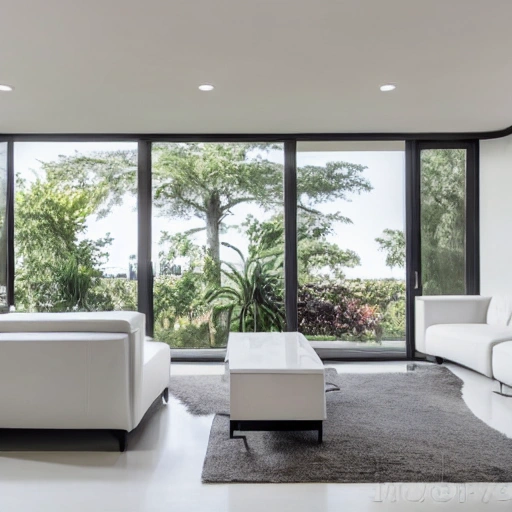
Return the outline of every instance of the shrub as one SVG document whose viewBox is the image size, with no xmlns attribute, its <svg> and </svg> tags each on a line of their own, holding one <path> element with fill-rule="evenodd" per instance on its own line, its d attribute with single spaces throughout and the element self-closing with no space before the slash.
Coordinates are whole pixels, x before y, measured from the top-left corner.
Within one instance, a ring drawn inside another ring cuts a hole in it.
<svg viewBox="0 0 512 512">
<path fill-rule="evenodd" d="M 374 306 L 378 306 L 380 311 L 384 311 L 389 304 L 405 298 L 405 282 L 392 279 L 352 279 L 343 281 L 344 286 L 350 296 L 361 301 L 362 303 Z"/>
<path fill-rule="evenodd" d="M 354 279 L 336 283 L 310 284 L 303 285 L 299 289 L 299 303 L 298 312 L 300 329 L 305 335 L 325 339 L 353 339 L 362 341 L 372 339 L 379 341 L 383 339 L 404 339 L 406 318 L 405 305 L 405 282 L 396 280 L 368 280 Z"/>
<path fill-rule="evenodd" d="M 299 288 L 298 308 L 299 328 L 304 334 L 316 336 L 320 335 L 341 337 L 347 335 L 360 339 L 364 339 L 372 335 L 380 319 L 376 306 L 371 306 L 367 304 L 362 304 L 360 300 L 350 297 L 348 288 L 341 285 L 328 285 L 308 284 Z"/>
<path fill-rule="evenodd" d="M 167 328 L 155 324 L 155 331 L 154 336 L 156 340 L 165 342 L 173 348 L 206 348 L 210 347 L 210 332 L 208 318 L 201 318 L 189 323 L 188 319 L 181 319 L 177 321 L 177 325 L 168 326 Z"/>
<path fill-rule="evenodd" d="M 242 332 L 250 332 L 281 331 L 285 323 L 283 302 L 279 294 L 282 283 L 282 271 L 276 263 L 276 258 L 245 258 L 239 249 L 223 241 L 223 245 L 232 249 L 240 256 L 241 263 L 240 267 L 228 262 L 224 262 L 221 271 L 226 280 L 226 284 L 209 290 L 206 295 L 206 300 L 210 303 L 232 311 L 232 323 L 234 330 Z"/>
<path fill-rule="evenodd" d="M 95 311 L 120 311 L 122 310 L 137 311 L 137 281 L 120 278 L 100 278 L 95 285 L 89 292 L 89 301 Z"/>
<path fill-rule="evenodd" d="M 405 339 L 406 325 L 406 306 L 405 297 L 389 304 L 383 314 L 381 322 L 382 338 L 387 339 Z"/>
</svg>

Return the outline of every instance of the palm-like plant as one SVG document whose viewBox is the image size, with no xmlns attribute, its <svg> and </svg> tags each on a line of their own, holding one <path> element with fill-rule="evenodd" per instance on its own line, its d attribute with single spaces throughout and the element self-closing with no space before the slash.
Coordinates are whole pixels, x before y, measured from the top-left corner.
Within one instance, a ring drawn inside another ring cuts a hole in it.
<svg viewBox="0 0 512 512">
<path fill-rule="evenodd" d="M 223 242 L 223 245 L 232 249 L 239 255 L 242 265 L 240 269 L 228 262 L 222 262 L 221 272 L 228 282 L 223 286 L 211 289 L 206 295 L 206 300 L 211 303 L 220 299 L 221 303 L 216 308 L 230 308 L 234 314 L 233 321 L 237 322 L 239 332 L 252 331 L 256 332 L 269 331 L 279 331 L 283 329 L 285 320 L 281 295 L 282 285 L 282 273 L 276 265 L 276 258 L 245 258 L 240 250 L 230 244 Z"/>
</svg>

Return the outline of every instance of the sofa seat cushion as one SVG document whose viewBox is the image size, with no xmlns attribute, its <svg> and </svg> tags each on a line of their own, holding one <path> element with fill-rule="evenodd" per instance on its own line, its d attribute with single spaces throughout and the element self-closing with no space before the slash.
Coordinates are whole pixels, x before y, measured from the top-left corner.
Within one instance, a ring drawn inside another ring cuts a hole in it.
<svg viewBox="0 0 512 512">
<path fill-rule="evenodd" d="M 489 377 L 493 377 L 492 366 L 492 350 L 495 345 L 507 341 L 512 341 L 512 327 L 483 324 L 438 324 L 429 327 L 426 331 L 425 343 L 427 354 L 441 357 L 468 367 Z"/>
<path fill-rule="evenodd" d="M 506 385 L 512 387 L 512 341 L 508 341 L 494 346 L 493 349 L 492 361 L 494 378 Z"/>
</svg>

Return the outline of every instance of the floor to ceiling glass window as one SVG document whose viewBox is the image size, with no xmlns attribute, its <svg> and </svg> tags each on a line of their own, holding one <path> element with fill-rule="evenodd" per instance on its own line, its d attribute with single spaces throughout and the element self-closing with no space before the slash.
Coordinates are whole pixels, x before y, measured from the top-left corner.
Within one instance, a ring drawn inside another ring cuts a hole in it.
<svg viewBox="0 0 512 512">
<path fill-rule="evenodd" d="M 298 227 L 298 329 L 317 347 L 338 349 L 345 353 L 370 349 L 376 351 L 404 352 L 406 327 L 405 230 L 405 151 L 403 143 L 355 142 L 302 142 L 298 144 L 297 165 Z"/>
<path fill-rule="evenodd" d="M 15 302 L 17 311 L 57 311 L 137 310 L 136 256 L 137 252 L 137 143 L 15 142 L 14 147 L 15 189 Z"/>
<path fill-rule="evenodd" d="M 153 285 L 154 337 L 176 348 L 226 347 L 229 331 L 281 331 L 285 326 L 283 295 L 284 289 L 283 148 L 281 144 L 213 143 L 154 143 L 152 153 L 152 185 L 153 189 L 152 252 L 155 279 Z"/>
<path fill-rule="evenodd" d="M 7 142 L 0 142 L 0 311 L 4 311 L 8 309 L 7 296 L 7 264 L 8 242 L 7 209 Z"/>
</svg>

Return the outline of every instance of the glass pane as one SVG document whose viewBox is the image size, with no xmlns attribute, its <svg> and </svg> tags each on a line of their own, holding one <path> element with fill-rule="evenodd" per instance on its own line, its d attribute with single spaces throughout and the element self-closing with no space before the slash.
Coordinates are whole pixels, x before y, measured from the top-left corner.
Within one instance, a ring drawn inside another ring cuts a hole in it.
<svg viewBox="0 0 512 512">
<path fill-rule="evenodd" d="M 298 162 L 298 207 L 299 329 L 315 346 L 342 349 L 404 351 L 406 322 L 405 303 L 405 144 L 366 143 L 362 152 L 357 143 L 326 143 L 299 143 Z"/>
<path fill-rule="evenodd" d="M 16 309 L 20 311 L 58 311 L 137 310 L 136 258 L 137 246 L 137 147 L 136 143 L 20 143 L 14 145 L 15 183 L 15 287 Z"/>
<path fill-rule="evenodd" d="M 7 208 L 7 142 L 0 142 L 0 310 L 8 310 L 7 297 L 7 260 L 8 240 L 6 216 Z"/>
<path fill-rule="evenodd" d="M 421 151 L 421 265 L 422 291 L 424 295 L 465 294 L 465 234 L 466 230 L 465 213 L 466 173 L 466 149 L 429 149 Z"/>
<path fill-rule="evenodd" d="M 284 226 L 283 221 L 283 145 L 230 143 L 222 144 L 184 143 L 180 144 L 154 144 L 152 158 L 153 208 L 152 235 L 153 239 L 155 339 L 179 348 L 226 347 L 229 331 L 278 331 L 284 328 L 283 281 Z"/>
</svg>

